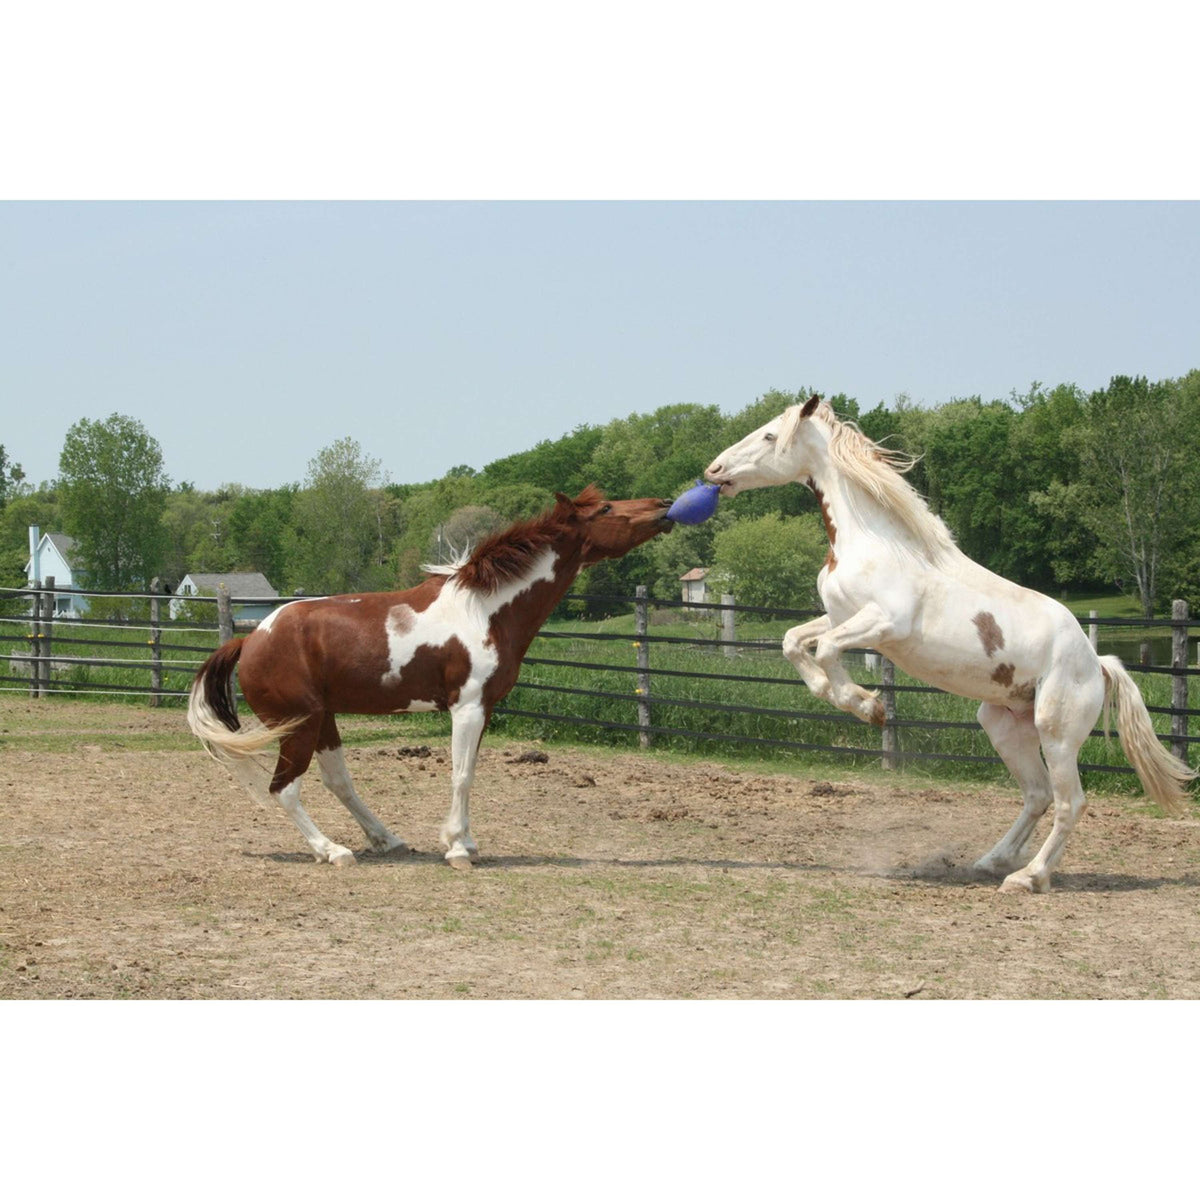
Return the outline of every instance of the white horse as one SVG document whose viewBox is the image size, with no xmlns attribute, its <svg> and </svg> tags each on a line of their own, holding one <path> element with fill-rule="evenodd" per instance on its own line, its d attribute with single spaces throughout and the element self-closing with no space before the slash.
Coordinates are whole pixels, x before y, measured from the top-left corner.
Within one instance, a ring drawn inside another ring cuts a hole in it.
<svg viewBox="0 0 1200 1200">
<path fill-rule="evenodd" d="M 1087 805 L 1078 773 L 1077 755 L 1103 708 L 1107 733 L 1109 705 L 1115 699 L 1120 744 L 1148 794 L 1173 817 L 1185 814 L 1185 787 L 1197 774 L 1166 751 L 1156 738 L 1140 691 L 1117 657 L 1097 655 L 1075 618 L 1057 601 L 997 576 L 960 552 L 946 527 L 902 475 L 916 460 L 874 444 L 852 423 L 840 421 L 818 395 L 794 406 L 721 453 L 705 471 L 727 497 L 752 488 L 802 482 L 814 491 L 831 545 L 817 584 L 826 615 L 788 631 L 782 650 L 815 695 L 869 723 L 883 724 L 884 710 L 876 695 L 853 683 L 839 659 L 844 649 L 865 648 L 883 653 L 908 674 L 944 690 L 981 701 L 978 720 L 1021 787 L 1024 807 L 1009 832 L 974 865 L 984 872 L 1005 875 L 1001 891 L 1046 892 L 1069 835 Z M 1026 849 L 1038 820 L 1054 800 L 1053 829 L 1031 861 Z"/>
</svg>

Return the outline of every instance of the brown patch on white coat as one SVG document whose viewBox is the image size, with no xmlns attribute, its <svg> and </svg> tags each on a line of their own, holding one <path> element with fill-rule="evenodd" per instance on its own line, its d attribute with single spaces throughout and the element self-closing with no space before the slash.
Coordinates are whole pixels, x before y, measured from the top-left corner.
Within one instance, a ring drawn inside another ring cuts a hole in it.
<svg viewBox="0 0 1200 1200">
<path fill-rule="evenodd" d="M 1005 648 L 1005 642 L 1004 635 L 992 613 L 980 611 L 972 620 L 976 626 L 979 638 L 989 659 L 993 657 L 997 651 Z"/>
<path fill-rule="evenodd" d="M 829 548 L 823 566 L 830 572 L 836 569 L 837 563 L 835 548 L 837 533 L 837 529 L 832 517 L 830 507 L 823 493 L 816 485 L 811 476 L 807 481 L 807 486 L 812 492 L 818 504 L 829 544 Z"/>
</svg>

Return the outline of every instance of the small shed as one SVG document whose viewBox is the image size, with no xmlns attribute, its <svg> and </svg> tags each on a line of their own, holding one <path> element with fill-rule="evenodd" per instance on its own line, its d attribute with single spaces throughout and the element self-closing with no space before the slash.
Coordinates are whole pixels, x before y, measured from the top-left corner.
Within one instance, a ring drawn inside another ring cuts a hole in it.
<svg viewBox="0 0 1200 1200">
<path fill-rule="evenodd" d="M 710 569 L 701 567 L 692 569 L 680 577 L 681 589 L 681 598 L 686 603 L 706 603 L 709 599 L 708 590 L 706 581 Z"/>
<path fill-rule="evenodd" d="M 55 581 L 54 617 L 80 617 L 88 611 L 88 598 L 72 594 L 58 594 L 57 587 L 80 588 L 84 586 L 81 573 L 73 563 L 76 540 L 63 533 L 49 532 L 42 535 L 36 526 L 30 528 L 30 546 L 34 548 L 26 565 L 26 577 L 30 585 L 52 577 Z"/>
<path fill-rule="evenodd" d="M 175 620 L 187 596 L 215 596 L 219 585 L 224 584 L 233 600 L 232 613 L 234 621 L 261 621 L 278 606 L 270 602 L 279 598 L 279 594 L 262 573 L 256 572 L 228 573 L 193 573 L 186 574 L 175 590 L 175 598 L 170 603 L 170 617 Z"/>
</svg>

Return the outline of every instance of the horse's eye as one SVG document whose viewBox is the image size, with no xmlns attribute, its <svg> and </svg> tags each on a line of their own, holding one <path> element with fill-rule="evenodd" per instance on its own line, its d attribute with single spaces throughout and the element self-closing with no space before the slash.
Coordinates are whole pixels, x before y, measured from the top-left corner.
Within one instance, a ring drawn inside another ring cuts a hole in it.
<svg viewBox="0 0 1200 1200">
<path fill-rule="evenodd" d="M 601 509 L 598 515 L 605 515 L 611 512 L 612 508 L 611 504 L 605 504 Z"/>
<path fill-rule="evenodd" d="M 765 440 L 770 443 L 776 442 L 776 434 L 768 432 L 764 436 Z"/>
</svg>

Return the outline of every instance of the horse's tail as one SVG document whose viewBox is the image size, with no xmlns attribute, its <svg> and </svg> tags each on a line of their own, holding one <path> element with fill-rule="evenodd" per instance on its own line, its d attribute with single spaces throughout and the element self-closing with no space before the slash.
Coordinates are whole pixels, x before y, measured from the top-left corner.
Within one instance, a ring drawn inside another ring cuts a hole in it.
<svg viewBox="0 0 1200 1200">
<path fill-rule="evenodd" d="M 267 750 L 300 723 L 301 719 L 268 726 L 256 721 L 243 729 L 238 717 L 233 687 L 233 672 L 241 655 L 245 639 L 232 639 L 215 651 L 200 668 L 192 684 L 187 713 L 188 726 L 214 758 L 229 765 L 245 759 L 268 758 Z"/>
<path fill-rule="evenodd" d="M 1185 802 L 1187 786 L 1198 774 L 1165 749 L 1156 736 L 1143 698 L 1136 683 L 1116 656 L 1101 656 L 1100 661 L 1105 680 L 1104 726 L 1107 737 L 1111 702 L 1115 699 L 1117 728 L 1122 750 L 1141 780 L 1146 793 L 1169 815 L 1179 817 L 1186 815 L 1188 810 Z"/>
</svg>

